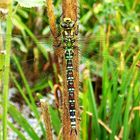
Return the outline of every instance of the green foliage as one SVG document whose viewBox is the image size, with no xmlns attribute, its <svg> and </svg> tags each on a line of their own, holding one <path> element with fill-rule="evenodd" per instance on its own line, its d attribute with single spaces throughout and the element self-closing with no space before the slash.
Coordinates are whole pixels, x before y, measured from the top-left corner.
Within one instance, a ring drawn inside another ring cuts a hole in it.
<svg viewBox="0 0 140 140">
<path fill-rule="evenodd" d="M 140 95 L 140 71 L 137 65 L 140 59 L 140 53 L 139 49 L 140 43 L 139 33 L 140 29 L 139 24 L 139 17 L 140 3 L 136 0 L 106 0 L 100 1 L 92 0 L 82 0 L 80 3 L 80 24 L 79 28 L 81 36 L 85 36 L 79 40 L 81 51 L 80 60 L 81 58 L 80 67 L 80 76 L 82 85 L 80 88 L 80 106 L 82 106 L 80 133 L 80 139 L 85 140 L 91 138 L 92 140 L 96 139 L 101 140 L 114 140 L 114 137 L 119 137 L 121 131 L 122 140 L 140 140 L 140 128 L 139 126 L 140 122 L 139 109 L 133 109 L 139 107 Z M 13 50 L 11 56 L 11 74 L 10 72 L 11 79 L 10 83 L 18 90 L 18 95 L 21 95 L 25 103 L 33 114 L 34 118 L 37 120 L 43 134 L 43 138 L 45 139 L 45 132 L 44 127 L 40 118 L 41 116 L 36 105 L 36 94 L 41 93 L 41 98 L 47 98 L 52 122 L 52 126 L 56 136 L 60 135 L 61 124 L 59 110 L 49 101 L 52 100 L 49 96 L 53 92 L 53 88 L 57 80 L 55 79 L 57 75 L 54 58 L 46 51 L 52 46 L 52 39 L 46 39 L 50 34 L 48 22 L 45 12 L 45 8 L 42 7 L 42 12 L 36 12 L 37 8 L 28 9 L 28 8 L 42 6 L 44 5 L 44 0 L 29 1 L 25 0 L 15 0 L 13 13 L 9 19 L 12 19 L 13 25 L 13 32 L 18 34 L 20 36 L 13 36 L 12 39 Z M 13 118 L 16 123 L 12 123 L 8 121 L 8 126 L 18 135 L 19 139 L 24 140 L 26 139 L 25 135 L 15 126 L 18 125 L 29 135 L 31 139 L 41 139 L 25 118 L 23 113 L 18 111 L 15 106 L 9 104 L 9 116 Z M 60 16 L 60 1 L 55 0 L 55 4 L 57 16 Z M 26 59 L 33 54 L 33 59 L 37 57 L 37 61 L 27 65 Z M 0 53 L 0 70 L 3 69 L 5 58 Z M 31 80 L 27 74 L 30 70 L 35 80 Z M 48 36 L 44 40 L 42 37 L 38 38 L 37 35 L 44 35 Z M 6 38 L 7 42 L 10 38 L 9 34 L 11 29 L 10 28 Z M 34 48 L 37 49 L 39 57 L 33 52 Z M 35 67 L 38 71 L 39 77 L 34 71 Z M 100 119 L 105 125 L 105 127 L 99 123 Z M 28 67 L 24 67 L 23 62 L 25 62 Z M 2 76 L 1 70 L 0 72 L 0 80 Z M 5 95 L 5 101 L 9 98 Z M 3 121 L 7 121 L 6 116 Z M 110 132 L 105 128 L 110 128 Z M 5 56 L 9 57 L 10 53 Z M 6 102 L 5 108 L 8 107 Z M 38 26 L 38 21 L 41 21 Z M 81 68 L 84 65 L 84 69 Z M 5 136 L 6 138 L 6 130 L 5 132 Z M 43 70 L 46 74 L 44 75 Z"/>
<path fill-rule="evenodd" d="M 3 128 L 3 140 L 7 140 L 7 121 L 8 117 L 7 119 L 8 113 L 7 115 L 8 109 L 8 97 L 9 93 L 8 95 L 9 91 L 9 81 L 10 65 L 10 57 L 11 45 L 11 41 L 12 35 L 11 37 L 12 31 L 12 22 L 10 18 L 12 14 L 12 4 L 9 4 L 8 9 L 9 10 L 6 26 L 7 27 L 6 34 L 7 35 L 6 38 L 6 45 L 5 45 L 6 47 L 5 52 L 6 54 L 4 60 L 4 67 L 2 69 L 4 70 L 3 77 L 1 78 L 5 77 L 4 78 L 3 87 L 3 99 L 2 97 L 3 101 L 2 103 L 3 111 L 3 120 L 2 118 L 3 125 L 2 130 Z M 2 80 L 3 80 L 3 79 L 0 79 Z M 3 67 L 3 64 L 2 65 Z"/>
<path fill-rule="evenodd" d="M 29 0 L 31 1 L 25 0 L 14 0 L 19 3 L 18 4 L 22 7 L 30 8 L 35 7 L 37 7 L 45 5 L 45 0 Z"/>
<path fill-rule="evenodd" d="M 93 90 L 90 77 L 86 76 L 88 77 L 85 77 L 85 80 L 84 85 L 87 89 L 84 94 L 86 95 L 84 95 L 85 97 L 83 98 L 88 100 L 83 100 L 84 110 L 86 111 L 83 113 L 87 113 L 87 111 L 92 113 L 92 127 L 91 134 L 93 129 L 95 131 L 95 135 L 94 133 L 93 136 L 94 140 L 96 137 L 100 138 L 100 127 L 98 123 L 98 115 L 96 101 L 95 99 Z M 84 119 L 81 121 L 86 122 L 86 118 L 84 121 Z M 85 128 L 88 126 L 83 126 L 83 128 Z M 86 131 L 83 131 L 83 133 L 86 133 Z M 85 125 L 87 125 L 86 123 Z"/>
<path fill-rule="evenodd" d="M 8 124 L 13 131 L 17 133 L 18 137 L 22 140 L 26 140 L 25 136 L 10 122 L 8 122 Z M 19 112 L 19 114 L 20 114 L 20 113 Z M 27 127 L 27 129 L 28 129 L 28 128 Z"/>
<path fill-rule="evenodd" d="M 39 140 L 39 138 L 35 131 L 34 130 L 31 126 L 27 121 L 20 113 L 17 109 L 15 109 L 17 108 L 12 105 L 10 105 L 9 108 L 9 112 L 10 114 L 17 123 L 21 126 L 22 126 L 23 129 L 27 132 L 30 137 L 34 140 L 34 139 Z M 13 130 L 16 130 L 13 128 L 12 126 Z M 10 126 L 11 126 L 11 125 L 9 122 Z M 20 137 L 21 139 L 21 134 Z M 18 132 L 17 130 L 16 132 Z M 23 139 L 23 136 L 22 137 Z"/>
<path fill-rule="evenodd" d="M 0 79 L 2 79 L 2 78 L 4 67 L 5 54 L 0 54 L 0 61 L 1 59 L 0 64 Z"/>
<path fill-rule="evenodd" d="M 58 112 L 51 107 L 49 107 L 49 109 L 52 121 L 52 125 L 57 135 L 58 135 L 60 130 L 61 126 L 60 118 L 59 117 Z"/>
</svg>

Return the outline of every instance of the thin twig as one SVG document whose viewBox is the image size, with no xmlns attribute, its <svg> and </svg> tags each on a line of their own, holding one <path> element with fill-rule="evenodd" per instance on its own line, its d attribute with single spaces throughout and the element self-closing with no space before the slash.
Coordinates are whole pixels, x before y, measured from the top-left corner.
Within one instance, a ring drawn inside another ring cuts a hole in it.
<svg viewBox="0 0 140 140">
<path fill-rule="evenodd" d="M 112 132 L 112 131 L 102 120 L 98 119 L 98 123 L 106 129 L 109 134 L 113 133 Z M 116 139 L 114 140 L 120 140 L 117 136 L 113 137 Z"/>
<path fill-rule="evenodd" d="M 100 119 L 98 119 L 98 123 L 103 127 L 104 127 L 109 134 L 113 133 L 112 132 L 112 130 Z M 86 112 L 90 118 L 91 116 L 92 118 L 92 113 L 88 112 Z M 113 137 L 116 139 L 114 140 L 120 140 L 117 136 Z"/>
<path fill-rule="evenodd" d="M 140 106 L 135 106 L 135 108 L 134 106 L 132 110 L 135 111 L 140 111 Z"/>
<path fill-rule="evenodd" d="M 119 139 L 122 139 L 124 130 L 124 127 L 122 126 L 118 135 Z"/>
<path fill-rule="evenodd" d="M 140 106 L 136 106 L 131 109 L 130 117 L 128 122 L 129 122 L 130 125 L 131 123 L 134 118 L 134 112 L 136 111 L 140 111 Z"/>
<path fill-rule="evenodd" d="M 137 107 L 133 107 L 131 111 L 130 116 L 128 123 L 130 124 L 134 118 L 134 111 L 140 111 L 140 106 L 135 106 Z M 124 131 L 124 127 L 122 126 L 120 131 L 118 135 L 119 138 L 122 139 Z"/>
</svg>

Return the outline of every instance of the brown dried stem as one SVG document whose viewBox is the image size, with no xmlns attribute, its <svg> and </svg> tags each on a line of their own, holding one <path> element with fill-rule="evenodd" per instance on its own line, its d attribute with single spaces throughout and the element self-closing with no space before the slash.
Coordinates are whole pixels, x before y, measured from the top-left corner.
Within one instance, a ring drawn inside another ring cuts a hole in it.
<svg viewBox="0 0 140 140">
<path fill-rule="evenodd" d="M 54 39 L 54 43 L 56 44 L 53 44 L 57 46 L 59 43 L 58 31 L 56 25 L 56 18 L 54 12 L 54 8 L 53 1 L 51 0 L 46 0 L 47 6 L 47 12 L 49 20 L 50 28 L 52 34 Z"/>
<path fill-rule="evenodd" d="M 8 8 L 8 6 L 11 2 L 11 0 L 0 0 L 0 8 Z"/>
<path fill-rule="evenodd" d="M 79 57 L 78 48 L 78 44 L 76 41 L 76 48 L 74 50 L 74 62 L 73 66 L 74 72 L 74 77 L 75 97 L 74 96 L 75 100 L 76 120 L 76 124 L 77 136 L 74 132 L 71 134 L 70 135 L 71 129 L 70 121 L 69 110 L 68 93 L 67 88 L 66 71 L 66 62 L 64 58 L 63 59 L 62 69 L 63 71 L 63 113 L 62 117 L 63 127 L 63 140 L 75 140 L 79 139 L 79 107 L 78 102 L 79 84 L 79 75 L 78 71 L 79 67 Z M 73 21 L 77 22 L 77 3 L 78 5 L 77 0 L 62 0 L 62 4 L 63 18 L 67 17 L 72 19 Z"/>
<path fill-rule="evenodd" d="M 98 123 L 105 128 L 108 133 L 111 134 L 112 132 L 112 131 L 102 120 L 98 119 Z M 121 140 L 116 136 L 113 138 L 116 140 Z"/>
<path fill-rule="evenodd" d="M 77 21 L 78 13 L 78 4 L 77 0 L 62 0 L 62 5 L 63 17 L 68 17 L 72 19 L 73 20 Z"/>
<path fill-rule="evenodd" d="M 51 121 L 49 112 L 47 103 L 43 100 L 41 100 L 41 108 L 42 112 L 45 125 L 46 128 L 47 140 L 53 140 L 52 129 L 51 125 Z"/>
<path fill-rule="evenodd" d="M 68 101 L 68 93 L 66 89 L 67 89 L 66 71 L 66 62 L 64 58 L 63 57 L 62 63 L 63 61 L 62 65 L 63 83 L 63 106 L 62 104 L 63 112 L 62 118 L 63 126 L 63 139 L 66 140 L 73 140 L 78 139 L 79 131 L 79 110 L 78 101 L 79 83 L 79 78 L 78 67 L 79 63 L 78 47 L 76 47 L 76 48 L 74 51 L 74 74 L 75 80 L 74 78 L 75 96 L 75 100 L 76 118 L 76 128 L 78 133 L 77 135 L 74 133 L 70 134 L 71 129 L 70 120 L 69 112 Z M 54 7 L 52 1 L 53 0 L 47 0 L 47 8 L 50 25 L 51 30 L 54 40 L 54 44 L 55 48 L 60 45 L 60 39 L 59 39 L 57 30 L 56 25 L 54 11 L 53 12 Z M 63 17 L 68 17 L 75 21 L 76 23 L 77 19 L 77 0 L 63 0 L 62 3 Z M 56 54 L 60 54 L 58 55 L 65 53 L 60 50 L 60 51 L 61 52 L 57 51 L 59 49 L 56 49 Z M 78 44 L 76 41 L 76 46 L 78 46 Z M 60 53 L 57 53 L 58 52 Z"/>
<path fill-rule="evenodd" d="M 60 46 L 59 48 L 60 44 L 60 40 L 58 34 L 59 34 L 56 26 L 56 18 L 54 12 L 54 8 L 53 1 L 51 0 L 46 0 L 47 8 L 47 12 L 49 20 L 50 28 L 52 35 L 54 39 L 54 44 L 53 42 L 54 46 L 54 50 L 55 50 L 54 56 L 54 60 L 56 65 L 58 76 L 60 73 L 60 67 L 58 57 L 59 57 L 58 53 L 60 50 L 59 51 Z M 58 81 L 58 77 L 57 80 L 55 81 Z"/>
</svg>

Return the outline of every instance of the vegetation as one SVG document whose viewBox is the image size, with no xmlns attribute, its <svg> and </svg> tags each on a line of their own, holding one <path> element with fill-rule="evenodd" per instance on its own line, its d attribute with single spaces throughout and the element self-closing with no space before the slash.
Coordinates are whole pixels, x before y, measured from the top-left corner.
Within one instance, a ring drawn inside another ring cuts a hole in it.
<svg viewBox="0 0 140 140">
<path fill-rule="evenodd" d="M 99 1 L 93 0 L 81 0 L 79 3 L 79 38 L 78 36 L 80 62 L 79 67 L 79 75 L 80 79 L 79 92 L 80 119 L 80 132 L 79 139 L 84 140 L 132 140 L 140 140 L 140 62 L 140 40 L 139 36 L 140 28 L 140 13 L 140 2 L 137 0 L 103 0 Z M 1 18 L 0 49 L 0 110 L 0 125 L 3 124 L 3 127 L 0 126 L 0 140 L 15 139 L 27 140 L 52 139 L 50 125 L 52 125 L 53 139 L 62 139 L 62 113 L 62 99 L 57 97 L 58 91 L 62 96 L 62 77 L 60 73 L 62 67 L 58 65 L 58 61 L 56 61 L 55 51 L 52 46 L 54 45 L 49 26 L 49 20 L 47 14 L 44 0 L 28 1 L 13 0 L 13 5 L 8 7 L 9 12 L 6 18 Z M 60 0 L 54 0 L 54 7 L 58 31 L 61 21 L 61 17 L 62 13 Z M 41 109 L 44 118 L 47 113 L 47 120 L 43 121 L 41 114 Z M 6 8 L 0 1 L 0 6 L 3 10 Z M 58 55 L 62 56 L 61 51 L 57 51 Z M 41 108 L 38 104 L 42 99 Z M 46 133 L 45 124 L 47 127 L 48 133 Z M 3 53 L 4 48 L 7 53 Z"/>
</svg>

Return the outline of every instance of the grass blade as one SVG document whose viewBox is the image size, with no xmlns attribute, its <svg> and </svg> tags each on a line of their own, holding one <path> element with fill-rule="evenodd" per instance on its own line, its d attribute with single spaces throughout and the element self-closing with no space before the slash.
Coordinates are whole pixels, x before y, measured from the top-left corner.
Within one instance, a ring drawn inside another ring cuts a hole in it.
<svg viewBox="0 0 140 140">
<path fill-rule="evenodd" d="M 15 106 L 11 105 L 9 107 L 9 112 L 13 119 L 20 125 L 21 125 L 21 126 L 28 134 L 33 140 L 40 140 L 40 139 L 34 130 L 31 126 L 27 121 L 16 108 Z"/>
<path fill-rule="evenodd" d="M 10 58 L 11 42 L 12 26 L 11 16 L 12 14 L 12 3 L 10 3 L 8 8 L 9 12 L 8 13 L 7 22 L 6 27 L 7 25 L 6 38 L 6 51 L 5 60 L 5 64 L 4 79 L 5 77 L 4 81 L 3 94 L 3 140 L 7 140 L 7 118 L 8 104 L 8 100 L 9 84 L 9 80 L 10 64 Z"/>
<path fill-rule="evenodd" d="M 24 140 L 26 140 L 25 136 L 21 133 L 21 131 L 16 128 L 11 122 L 8 122 L 8 124 L 13 131 L 17 134 L 19 139 Z"/>
<path fill-rule="evenodd" d="M 96 105 L 96 101 L 94 96 L 93 87 L 92 86 L 90 77 L 87 76 L 85 80 L 85 84 L 84 82 L 86 89 L 87 89 L 85 94 L 87 94 L 88 99 L 88 103 L 91 103 L 89 104 L 88 104 L 88 108 L 91 113 L 92 111 L 93 116 L 92 121 L 93 119 L 93 126 L 92 124 L 94 131 L 95 129 L 95 132 L 96 138 L 100 139 L 100 127 L 98 123 L 98 114 Z"/>
<path fill-rule="evenodd" d="M 116 103 L 115 109 L 112 119 L 111 123 L 111 127 L 112 133 L 110 137 L 110 140 L 114 140 L 115 133 L 117 129 L 117 126 L 119 118 L 121 115 L 121 110 L 123 102 L 124 96 L 123 95 L 119 95 L 118 98 L 117 102 Z"/>
<path fill-rule="evenodd" d="M 26 78 L 21 67 L 19 62 L 16 56 L 14 55 L 13 54 L 13 58 L 18 70 L 20 74 L 24 84 L 27 92 L 29 96 L 29 98 L 31 102 L 32 106 L 32 110 L 33 110 L 35 116 L 40 123 L 40 126 L 45 137 L 45 134 L 46 136 L 45 130 L 42 123 L 40 121 L 40 117 L 39 113 L 37 109 L 37 107 L 35 103 L 35 101 L 32 94 L 30 87 Z"/>
</svg>

